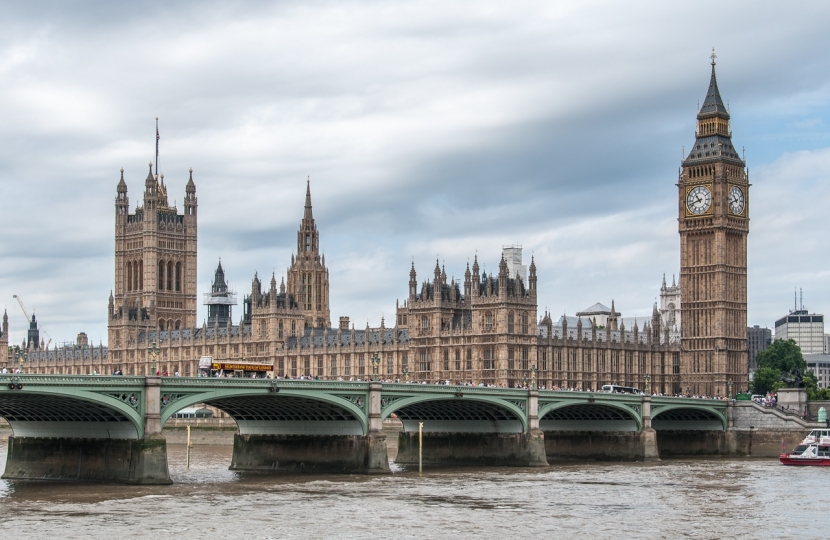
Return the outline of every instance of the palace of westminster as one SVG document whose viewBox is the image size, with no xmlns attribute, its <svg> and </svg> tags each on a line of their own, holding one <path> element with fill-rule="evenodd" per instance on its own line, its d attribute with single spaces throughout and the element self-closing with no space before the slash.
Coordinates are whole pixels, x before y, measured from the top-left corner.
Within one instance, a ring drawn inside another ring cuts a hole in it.
<svg viewBox="0 0 830 540">
<path fill-rule="evenodd" d="M 538 386 L 596 390 L 606 383 L 649 388 L 652 392 L 726 395 L 730 382 L 737 391 L 748 387 L 747 289 L 748 179 L 745 164 L 731 143 L 730 117 L 717 88 L 713 58 L 710 85 L 697 117 L 696 140 L 679 171 L 677 208 L 680 243 L 680 284 L 662 285 L 660 310 L 655 303 L 652 318 L 626 326 L 614 306 L 595 305 L 573 317 L 561 316 L 557 322 L 537 311 L 537 268 L 532 258 L 529 267 L 522 266 L 520 248 L 504 248 L 496 275 L 482 273 L 477 257 L 466 268 L 463 281 L 447 280 L 447 273 L 437 262 L 428 279 L 419 281 L 414 264 L 410 268 L 406 299 L 399 301 L 394 321 L 357 330 L 344 316 L 332 327 L 329 306 L 329 274 L 312 211 L 309 185 L 295 251 L 286 277 L 262 283 L 257 274 L 242 301 L 243 313 L 235 325 L 230 316 L 236 295 L 229 291 L 220 262 L 207 301 L 208 321 L 197 327 L 197 197 L 191 170 L 186 186 L 183 213 L 169 205 L 164 178 L 153 175 L 152 165 L 144 183 L 143 204 L 130 213 L 128 193 L 122 170 L 115 201 L 115 284 L 108 303 L 108 346 L 91 346 L 81 333 L 75 346 L 44 347 L 33 316 L 24 347 L 28 355 L 24 372 L 83 374 L 122 371 L 126 375 L 147 375 L 153 370 L 196 377 L 200 356 L 210 356 L 221 362 L 253 362 L 270 365 L 277 376 L 311 376 L 326 379 L 364 379 L 372 374 L 372 357 L 378 357 L 380 377 L 387 379 L 488 383 L 511 386 L 536 378 Z M 4 315 L 0 347 L 8 348 L 8 317 Z M 18 367 L 12 347 L 6 365 Z M 158 348 L 157 357 L 147 352 L 150 345 Z"/>
</svg>

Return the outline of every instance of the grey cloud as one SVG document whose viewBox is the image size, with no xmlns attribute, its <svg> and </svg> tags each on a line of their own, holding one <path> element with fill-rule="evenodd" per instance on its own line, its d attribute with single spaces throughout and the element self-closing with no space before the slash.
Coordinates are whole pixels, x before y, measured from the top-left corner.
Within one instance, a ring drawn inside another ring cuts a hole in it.
<svg viewBox="0 0 830 540">
<path fill-rule="evenodd" d="M 535 254 L 540 275 L 540 308 L 570 312 L 613 297 L 626 315 L 649 313 L 662 273 L 678 271 L 675 181 L 681 147 L 693 144 L 695 103 L 703 97 L 709 77 L 706 56 L 712 44 L 718 46 L 720 88 L 731 103 L 737 146 L 746 145 L 757 172 L 750 243 L 750 322 L 770 321 L 788 306 L 789 282 L 797 279 L 816 291 L 814 305 L 826 304 L 822 273 L 826 263 L 813 232 L 791 253 L 802 263 L 797 273 L 762 255 L 768 244 L 806 229 L 804 220 L 772 218 L 791 214 L 768 202 L 777 198 L 765 187 L 795 181 L 786 171 L 813 164 L 817 186 L 825 180 L 825 154 L 782 156 L 783 152 L 826 142 L 799 142 L 796 120 L 827 117 L 827 5 L 814 1 L 787 15 L 773 2 L 745 6 L 704 3 L 699 11 L 657 2 L 636 7 L 589 3 L 566 6 L 537 4 L 353 3 L 131 3 L 127 5 L 56 2 L 5 6 L 6 31 L 0 41 L 0 216 L 2 220 L 0 296 L 7 305 L 17 293 L 37 307 L 54 338 L 71 339 L 80 330 L 105 337 L 105 305 L 112 283 L 112 206 L 119 168 L 124 167 L 133 208 L 139 201 L 148 160 L 153 157 L 154 116 L 161 117 L 161 165 L 172 198 L 181 201 L 189 167 L 193 166 L 200 206 L 199 290 L 206 290 L 220 255 L 236 290 L 247 291 L 254 272 L 283 274 L 295 245 L 306 175 L 311 175 L 315 212 L 332 277 L 332 315 L 347 314 L 360 324 L 390 317 L 394 299 L 404 295 L 411 256 L 415 256 L 420 277 L 427 277 L 439 252 L 451 275 L 460 276 L 474 250 L 494 270 L 501 245 L 518 241 Z M 794 215 L 820 216 L 820 196 L 787 195 Z M 17 320 L 12 337 L 23 336 Z"/>
</svg>

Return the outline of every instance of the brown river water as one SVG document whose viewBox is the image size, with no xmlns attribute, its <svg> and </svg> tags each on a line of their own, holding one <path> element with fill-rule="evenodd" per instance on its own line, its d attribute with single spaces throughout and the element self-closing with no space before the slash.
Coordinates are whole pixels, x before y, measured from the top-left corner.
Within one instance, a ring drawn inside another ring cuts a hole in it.
<svg viewBox="0 0 830 540">
<path fill-rule="evenodd" d="M 169 444 L 169 465 L 175 485 L 146 487 L 0 481 L 0 538 L 80 538 L 118 540 L 126 538 L 469 538 L 616 538 L 729 538 L 798 539 L 826 537 L 830 528 L 830 469 L 782 467 L 775 459 L 672 460 L 652 464 L 595 462 L 558 464 L 546 469 L 514 469 L 506 468 L 425 470 L 424 475 L 394 467 L 395 474 L 388 476 L 243 475 L 227 470 L 233 448 L 226 446 L 195 446 L 192 451 L 190 470 L 185 467 L 185 446 Z M 0 465 L 5 464 L 5 442 L 0 447 Z"/>
</svg>

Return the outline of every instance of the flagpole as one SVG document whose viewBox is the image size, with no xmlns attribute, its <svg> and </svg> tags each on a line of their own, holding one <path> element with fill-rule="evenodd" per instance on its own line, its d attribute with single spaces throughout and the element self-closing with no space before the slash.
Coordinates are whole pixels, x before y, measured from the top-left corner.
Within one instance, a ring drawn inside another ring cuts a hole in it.
<svg viewBox="0 0 830 540">
<path fill-rule="evenodd" d="M 159 141 L 160 135 L 159 137 L 158 122 L 158 117 L 156 117 L 156 150 L 155 171 L 155 175 L 157 178 L 158 174 L 158 167 L 159 147 Z"/>
</svg>

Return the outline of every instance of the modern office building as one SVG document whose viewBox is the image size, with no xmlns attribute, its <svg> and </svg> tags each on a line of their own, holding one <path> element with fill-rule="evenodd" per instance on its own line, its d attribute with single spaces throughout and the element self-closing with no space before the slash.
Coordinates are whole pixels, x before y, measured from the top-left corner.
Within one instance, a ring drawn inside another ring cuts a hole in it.
<svg viewBox="0 0 830 540">
<path fill-rule="evenodd" d="M 825 355 L 804 355 L 805 360 L 807 363 L 808 370 L 812 371 L 817 378 L 817 386 L 820 388 L 826 388 L 830 387 L 830 355 Z"/>
<path fill-rule="evenodd" d="M 823 314 L 809 313 L 802 305 L 802 309 L 791 310 L 789 314 L 775 321 L 775 340 L 782 339 L 792 339 L 798 344 L 803 355 L 823 355 L 825 351 L 825 338 Z"/>
<path fill-rule="evenodd" d="M 757 325 L 747 328 L 749 359 L 749 365 L 750 377 L 757 369 L 756 355 L 769 347 L 772 341 L 772 331 L 766 327 L 762 328 Z"/>
</svg>

